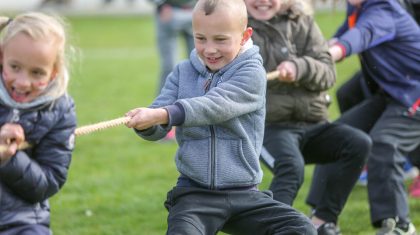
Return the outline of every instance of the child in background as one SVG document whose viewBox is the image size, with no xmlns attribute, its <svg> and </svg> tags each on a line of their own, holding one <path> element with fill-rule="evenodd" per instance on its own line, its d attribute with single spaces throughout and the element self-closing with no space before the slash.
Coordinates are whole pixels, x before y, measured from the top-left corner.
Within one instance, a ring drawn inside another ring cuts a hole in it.
<svg viewBox="0 0 420 235">
<path fill-rule="evenodd" d="M 248 25 L 254 29 L 253 40 L 260 47 L 265 69 L 269 71 L 278 71 L 278 78 L 268 82 L 267 91 L 267 111 L 264 146 L 273 163 L 268 167 L 273 173 L 273 179 L 270 186 L 276 200 L 287 204 L 292 205 L 304 180 L 304 168 L 306 163 L 328 164 L 332 166 L 320 179 L 314 177 L 312 187 L 316 188 L 320 196 L 318 201 L 308 203 L 313 209 L 311 219 L 318 231 L 318 235 L 331 234 L 340 234 L 337 224 L 341 212 L 359 176 L 370 149 L 370 138 L 361 131 L 346 125 L 328 122 L 328 99 L 327 90 L 335 84 L 336 77 L 334 64 L 328 52 L 327 43 L 303 0 L 245 0 L 250 17 Z"/>
<path fill-rule="evenodd" d="M 336 97 L 338 106 L 341 113 L 343 113 L 364 100 L 364 99 L 372 96 L 378 88 L 377 84 L 366 74 L 365 74 L 359 69 L 354 75 L 345 81 L 336 91 Z M 420 158 L 420 145 L 416 151 L 417 153 L 412 154 L 410 153 L 407 157 L 403 167 L 405 180 L 412 180 L 418 178 L 419 172 L 420 164 L 412 164 L 418 162 L 415 158 Z M 420 24 L 420 0 L 398 0 L 411 16 L 416 20 L 417 24 Z M 359 178 L 358 183 L 360 185 L 367 186 L 367 175 L 368 177 L 367 167 L 365 166 Z M 414 184 L 410 187 L 410 191 L 417 191 L 420 195 L 420 184 Z M 334 35 L 330 42 L 334 43 L 336 39 Z M 378 118 L 383 110 L 378 110 Z M 337 34 L 341 34 L 341 29 L 337 30 Z"/>
<path fill-rule="evenodd" d="M 0 57 L 1 71 L 0 94 L 0 159 L 0 234 L 15 235 L 51 234 L 50 225 L 50 211 L 48 199 L 59 191 L 66 180 L 74 145 L 74 131 L 76 127 L 76 118 L 73 101 L 67 94 L 67 86 L 69 77 L 66 56 L 66 38 L 64 26 L 59 20 L 41 13 L 26 13 L 18 15 L 14 18 L 0 17 Z M 22 151 L 17 147 L 25 141 L 31 145 Z"/>
<path fill-rule="evenodd" d="M 190 53 L 190 59 L 177 65 L 169 76 L 160 94 L 149 108 L 139 108 L 129 111 L 126 115 L 132 118 L 126 125 L 135 129 L 136 133 L 146 140 L 157 140 L 164 137 L 172 126 L 177 126 L 176 134 L 179 147 L 175 157 L 177 168 L 180 173 L 176 186 L 169 192 L 165 205 L 169 212 L 167 234 L 215 234 L 219 231 L 244 235 L 269 234 L 317 234 L 315 229 L 308 218 L 291 207 L 274 200 L 269 192 L 262 192 L 257 188 L 262 179 L 262 171 L 259 164 L 259 155 L 261 151 L 264 127 L 265 107 L 266 75 L 257 47 L 251 43 L 252 28 L 247 27 L 247 12 L 243 0 L 199 0 L 193 11 L 193 32 L 196 48 Z"/>
<path fill-rule="evenodd" d="M 377 234 L 416 234 L 416 230 L 409 217 L 409 208 L 403 174 L 404 156 L 417 148 L 420 143 L 420 39 L 420 29 L 414 20 L 396 0 L 348 0 L 347 18 L 337 34 L 337 40 L 329 49 L 330 53 L 335 61 L 340 61 L 353 54 L 359 54 L 363 73 L 374 81 L 378 87 L 373 95 L 342 114 L 340 121 L 351 125 L 369 133 L 373 141 L 372 151 L 368 159 L 368 194 L 370 209 L 371 222 L 374 227 L 380 228 Z M 378 116 L 377 110 L 381 111 Z"/>
</svg>

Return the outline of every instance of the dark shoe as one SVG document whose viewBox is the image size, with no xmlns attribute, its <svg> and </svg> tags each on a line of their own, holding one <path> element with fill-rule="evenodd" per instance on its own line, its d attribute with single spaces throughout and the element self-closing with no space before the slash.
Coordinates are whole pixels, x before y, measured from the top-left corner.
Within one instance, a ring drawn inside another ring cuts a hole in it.
<svg viewBox="0 0 420 235">
<path fill-rule="evenodd" d="M 331 222 L 328 222 L 323 224 L 317 229 L 318 235 L 341 235 L 340 229 L 335 224 Z"/>
</svg>

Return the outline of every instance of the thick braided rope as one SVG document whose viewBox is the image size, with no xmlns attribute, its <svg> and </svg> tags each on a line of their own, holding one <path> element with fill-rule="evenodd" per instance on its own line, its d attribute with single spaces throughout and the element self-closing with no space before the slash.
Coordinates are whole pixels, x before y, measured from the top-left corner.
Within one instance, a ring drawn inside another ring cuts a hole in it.
<svg viewBox="0 0 420 235">
<path fill-rule="evenodd" d="M 280 71 L 277 70 L 267 73 L 267 80 L 274 80 L 278 78 L 279 76 L 279 72 Z"/>
<path fill-rule="evenodd" d="M 120 125 L 126 124 L 130 119 L 129 117 L 120 117 L 122 118 L 112 119 L 114 120 L 105 121 L 94 124 L 84 126 L 77 128 L 76 127 L 75 134 L 77 136 L 84 135 L 101 130 L 113 127 Z"/>
<path fill-rule="evenodd" d="M 126 124 L 130 119 L 129 117 L 120 117 L 122 118 L 112 119 L 114 120 L 105 121 L 94 124 L 82 126 L 78 128 L 76 128 L 75 132 L 75 136 L 85 135 L 90 133 L 109 128 L 114 127 L 120 125 Z M 25 149 L 31 146 L 30 145 L 30 144 L 26 142 L 22 142 L 18 147 L 19 150 Z M 0 146 L 0 152 L 5 151 L 6 147 L 7 146 L 1 145 Z"/>
</svg>

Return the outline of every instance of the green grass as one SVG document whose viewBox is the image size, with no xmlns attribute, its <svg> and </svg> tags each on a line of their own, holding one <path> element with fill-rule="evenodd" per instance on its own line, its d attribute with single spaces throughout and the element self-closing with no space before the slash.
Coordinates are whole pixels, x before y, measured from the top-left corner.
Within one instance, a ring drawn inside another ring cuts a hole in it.
<svg viewBox="0 0 420 235">
<path fill-rule="evenodd" d="M 177 145 L 173 143 L 155 143 L 142 140 L 124 126 L 120 126 L 84 136 L 77 137 L 74 155 L 67 182 L 62 190 L 51 199 L 52 211 L 52 227 L 55 235 L 130 234 L 143 234 L 152 235 L 165 233 L 167 213 L 163 206 L 167 191 L 174 185 L 178 174 L 175 168 L 173 157 Z M 135 107 L 148 105 L 154 99 L 158 78 L 158 59 L 155 43 L 154 25 L 152 17 L 70 17 L 72 41 L 80 50 L 80 55 L 73 67 L 73 74 L 70 86 L 70 92 L 75 99 L 79 126 L 120 117 L 127 111 Z M 365 187 L 356 186 L 340 218 L 340 226 L 344 234 L 374 234 L 370 226 Z M 317 15 L 317 20 L 325 36 L 330 37 L 343 17 L 342 14 L 324 13 Z M 358 69 L 357 58 L 351 58 L 337 65 L 339 80 L 337 84 L 341 83 Z M 304 203 L 313 167 L 309 165 L 306 169 L 306 179 L 295 203 L 295 207 L 305 213 L 310 210 Z M 420 225 L 420 201 L 410 200 L 412 217 L 417 225 Z M 266 170 L 261 189 L 267 189 L 271 177 L 270 173 Z M 339 116 L 335 102 L 331 107 L 331 120 Z M 333 98 L 334 91 L 337 86 L 331 92 Z"/>
</svg>

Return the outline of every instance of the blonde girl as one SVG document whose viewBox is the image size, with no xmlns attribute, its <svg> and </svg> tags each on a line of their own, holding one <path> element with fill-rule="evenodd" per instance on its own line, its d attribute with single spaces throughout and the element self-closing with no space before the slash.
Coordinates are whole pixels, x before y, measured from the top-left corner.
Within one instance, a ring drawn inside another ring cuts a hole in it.
<svg viewBox="0 0 420 235">
<path fill-rule="evenodd" d="M 67 43 L 64 25 L 60 19 L 41 13 L 32 12 L 18 15 L 12 18 L 0 16 L 0 146 L 2 146 L 0 153 L 0 234 L 50 234 L 50 217 L 48 199 L 59 191 L 66 180 L 74 145 L 74 132 L 76 125 L 76 117 L 73 100 L 67 93 L 68 80 Z M 20 151 L 18 146 L 24 142 L 30 143 L 30 147 Z"/>
</svg>

